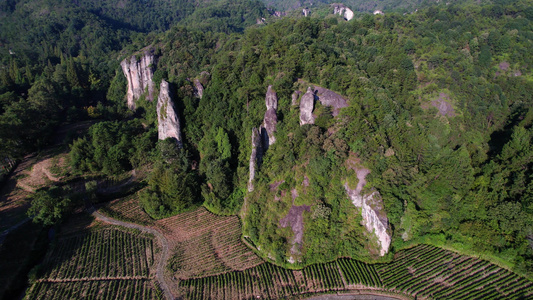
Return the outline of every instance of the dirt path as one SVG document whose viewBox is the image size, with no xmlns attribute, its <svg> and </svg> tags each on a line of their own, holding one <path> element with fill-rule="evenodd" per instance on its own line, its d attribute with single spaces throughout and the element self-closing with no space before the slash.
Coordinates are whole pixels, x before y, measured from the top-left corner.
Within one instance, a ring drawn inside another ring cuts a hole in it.
<svg viewBox="0 0 533 300">
<path fill-rule="evenodd" d="M 127 222 L 120 221 L 103 215 L 95 210 L 93 206 L 89 207 L 88 212 L 97 219 L 110 224 L 116 225 L 139 230 L 148 233 L 152 234 L 158 238 L 162 246 L 162 252 L 161 257 L 158 264 L 156 273 L 156 277 L 164 294 L 166 299 L 171 300 L 175 299 L 171 292 L 169 286 L 165 280 L 164 273 L 164 268 L 165 264 L 169 257 L 169 245 L 167 239 L 158 231 L 152 228 Z"/>
</svg>

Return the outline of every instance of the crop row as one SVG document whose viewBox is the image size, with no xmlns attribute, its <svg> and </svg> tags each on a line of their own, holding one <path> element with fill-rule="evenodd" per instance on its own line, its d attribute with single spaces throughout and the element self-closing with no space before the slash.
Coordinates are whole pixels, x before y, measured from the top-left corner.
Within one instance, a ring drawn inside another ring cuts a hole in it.
<svg viewBox="0 0 533 300">
<path fill-rule="evenodd" d="M 262 298 L 275 299 L 313 292 L 322 292 L 335 291 L 344 289 L 343 281 L 336 262 L 318 264 L 309 266 L 300 271 L 290 270 L 279 267 L 269 263 L 265 263 L 255 267 L 242 271 L 229 272 L 220 275 L 180 281 L 179 286 L 184 298 L 189 299 L 241 299 Z"/>
<path fill-rule="evenodd" d="M 154 248 L 152 239 L 141 235 L 114 229 L 104 229 L 100 230 L 94 230 L 81 235 L 60 239 L 46 258 L 41 269 L 48 271 L 41 278 L 59 279 L 72 278 L 84 279 L 93 278 L 135 277 L 148 277 L 152 265 L 154 261 Z"/>
<path fill-rule="evenodd" d="M 86 281 L 64 282 L 45 282 L 47 281 L 36 282 L 31 288 L 30 293 L 26 295 L 26 299 L 103 299 L 154 299 L 156 296 L 152 283 L 148 280 L 140 279 L 142 280 L 102 280 Z"/>
<path fill-rule="evenodd" d="M 371 287 L 381 287 L 382 285 L 380 278 L 373 265 L 368 264 L 355 260 L 342 258 L 337 261 L 340 268 L 346 280 L 348 285 L 363 285 Z"/>
<path fill-rule="evenodd" d="M 341 274 L 339 273 L 339 269 L 335 261 L 329 263 L 321 264 L 317 264 L 311 265 L 303 269 L 304 278 L 310 291 L 315 292 L 323 292 L 339 290 L 344 289 L 344 283 L 343 285 Z"/>
<path fill-rule="evenodd" d="M 507 299 L 524 298 L 533 295 L 533 285 L 530 281 L 486 261 L 462 256 L 449 251 L 425 245 L 421 245 L 407 250 L 401 251 L 392 263 L 377 265 L 376 269 L 382 280 L 385 287 L 391 291 L 409 294 L 415 296 L 421 296 L 434 299 L 478 299 L 482 298 L 501 299 Z"/>
<path fill-rule="evenodd" d="M 294 275 L 294 271 L 285 269 L 268 263 L 265 263 L 253 268 L 243 271 L 238 271 L 226 273 L 220 275 L 182 281 L 178 284 L 185 299 L 243 299 L 262 298 L 273 299 L 286 297 L 299 294 L 306 289 L 303 282 L 296 279 Z"/>
<path fill-rule="evenodd" d="M 317 292 L 328 292 L 349 289 L 359 285 L 383 289 L 391 292 L 432 299 L 525 299 L 533 297 L 533 284 L 528 280 L 488 262 L 464 256 L 448 251 L 428 246 L 422 246 L 403 251 L 398 259 L 403 262 L 399 265 L 396 260 L 391 263 L 372 265 L 345 258 L 329 263 L 311 265 L 301 270 L 288 270 L 267 263 L 242 271 L 235 271 L 213 276 L 179 281 L 179 290 L 185 299 L 242 299 L 263 298 L 276 299 Z M 409 255 L 409 251 L 413 251 L 414 255 Z M 346 287 L 343 281 L 343 277 L 346 282 Z"/>
</svg>

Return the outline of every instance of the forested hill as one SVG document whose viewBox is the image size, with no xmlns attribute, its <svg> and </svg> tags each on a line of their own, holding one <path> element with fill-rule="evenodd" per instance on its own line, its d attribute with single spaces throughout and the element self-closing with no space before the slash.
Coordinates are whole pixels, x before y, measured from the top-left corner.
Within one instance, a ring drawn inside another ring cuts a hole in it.
<svg viewBox="0 0 533 300">
<path fill-rule="evenodd" d="M 333 13 L 331 6 L 323 6 L 319 15 L 263 18 L 266 6 L 244 0 L 240 2 L 207 2 L 157 25 L 149 25 L 134 11 L 122 14 L 105 5 L 83 10 L 70 2 L 64 6 L 30 9 L 23 19 L 15 18 L 27 8 L 47 1 L 21 1 L 4 7 L 2 29 L 2 56 L 0 108 L 0 155 L 18 157 L 45 146 L 57 125 L 87 119 L 102 120 L 70 145 L 70 165 L 73 172 L 111 177 L 142 167 L 151 169 L 139 197 L 145 211 L 155 218 L 166 218 L 202 204 L 214 213 L 241 216 L 245 240 L 267 259 L 281 265 L 302 266 L 346 256 L 366 261 L 387 260 L 399 249 L 423 242 L 485 257 L 531 277 L 533 253 L 530 241 L 533 235 L 533 73 L 533 9 L 531 1 L 511 1 L 507 3 L 436 3 L 409 13 L 362 14 L 348 21 Z M 127 74 L 144 63 L 142 72 L 149 72 L 153 89 L 135 99 L 135 111 L 126 108 Z M 156 98 L 172 99 L 181 130 L 179 144 L 172 140 L 157 141 L 158 130 L 171 105 Z M 337 107 L 319 100 L 327 94 L 340 103 Z M 372 216 L 382 236 L 365 225 Z M 80 22 L 75 21 L 61 9 L 78 14 Z M 175 21 L 179 23 L 162 32 L 147 32 L 153 29 L 164 29 Z M 154 18 L 165 13 L 155 10 L 146 14 Z M 26 25 L 28 34 L 15 34 Z"/>
</svg>

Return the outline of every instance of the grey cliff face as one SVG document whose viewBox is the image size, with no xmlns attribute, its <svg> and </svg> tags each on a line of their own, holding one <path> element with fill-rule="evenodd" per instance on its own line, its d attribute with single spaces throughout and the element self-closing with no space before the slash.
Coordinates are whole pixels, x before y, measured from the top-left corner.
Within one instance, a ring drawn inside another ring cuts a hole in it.
<svg viewBox="0 0 533 300">
<path fill-rule="evenodd" d="M 308 86 L 307 92 L 301 97 L 300 104 L 300 125 L 310 124 L 314 124 L 315 119 L 312 112 L 313 112 L 314 106 L 315 96 L 312 89 Z"/>
<path fill-rule="evenodd" d="M 136 55 L 134 55 L 122 61 L 121 66 L 128 83 L 127 94 L 127 105 L 131 110 L 135 110 L 135 101 L 139 99 L 146 89 L 148 92 L 146 99 L 150 101 L 154 100 L 154 85 L 152 80 L 153 76 L 156 57 L 150 50 L 144 52 L 142 57 L 138 59 Z"/>
<path fill-rule="evenodd" d="M 267 108 L 261 130 L 263 134 L 262 133 L 263 139 L 263 145 L 265 149 L 267 148 L 275 142 L 275 138 L 274 133 L 276 129 L 277 121 L 277 116 L 276 111 L 277 113 L 278 100 L 276 92 L 272 88 L 272 86 L 269 86 L 266 93 L 265 102 Z"/>
<path fill-rule="evenodd" d="M 162 80 L 160 87 L 160 91 L 157 104 L 158 126 L 158 136 L 159 140 L 163 140 L 167 138 L 174 138 L 181 148 L 181 130 L 178 116 L 174 105 L 169 87 L 169 83 L 164 80 Z"/>
<path fill-rule="evenodd" d="M 254 189 L 253 181 L 255 177 L 256 171 L 258 167 L 261 163 L 263 150 L 262 147 L 261 136 L 260 131 L 256 128 L 252 128 L 252 152 L 250 157 L 249 168 L 249 173 L 248 192 L 252 192 Z"/>
</svg>

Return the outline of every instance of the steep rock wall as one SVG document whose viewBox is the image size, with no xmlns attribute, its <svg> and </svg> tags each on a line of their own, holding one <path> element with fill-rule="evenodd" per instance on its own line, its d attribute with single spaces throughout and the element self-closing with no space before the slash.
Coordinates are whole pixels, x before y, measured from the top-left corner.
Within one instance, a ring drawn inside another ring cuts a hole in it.
<svg viewBox="0 0 533 300">
<path fill-rule="evenodd" d="M 264 116 L 263 124 L 258 129 L 254 128 L 252 130 L 252 151 L 249 164 L 249 176 L 248 191 L 250 192 L 254 190 L 253 182 L 257 169 L 260 165 L 264 154 L 268 149 L 268 147 L 275 143 L 275 138 L 274 134 L 276 130 L 277 120 L 277 114 L 278 100 L 276 92 L 269 86 L 266 93 L 265 99 L 265 103 L 267 110 Z"/>
<path fill-rule="evenodd" d="M 263 123 L 261 127 L 263 147 L 266 149 L 271 145 L 275 143 L 275 138 L 274 133 L 276 130 L 277 120 L 277 114 L 278 100 L 276 92 L 273 90 L 271 84 L 267 90 L 265 99 L 265 103 L 267 110 L 265 113 Z"/>
<path fill-rule="evenodd" d="M 382 198 L 378 191 L 374 191 L 363 195 L 361 193 L 363 188 L 366 183 L 365 178 L 370 171 L 367 169 L 356 169 L 358 180 L 358 184 L 355 189 L 351 189 L 346 182 L 344 186 L 348 196 L 355 206 L 361 208 L 361 211 L 363 220 L 362 222 L 369 233 L 374 233 L 376 236 L 380 245 L 380 255 L 382 256 L 387 253 L 391 243 L 391 237 L 388 231 L 388 219 L 385 212 Z"/>
<path fill-rule="evenodd" d="M 131 110 L 135 110 L 135 101 L 139 99 L 146 89 L 148 92 L 146 99 L 150 101 L 154 100 L 154 85 L 152 80 L 156 58 L 152 50 L 146 50 L 139 59 L 136 54 L 122 61 L 121 66 L 128 83 L 127 88 L 127 105 Z"/>
<path fill-rule="evenodd" d="M 256 128 L 252 128 L 252 152 L 250 157 L 249 166 L 249 173 L 248 192 L 252 192 L 254 189 L 253 181 L 255 178 L 256 171 L 261 162 L 262 158 L 263 149 L 262 148 L 261 136 L 260 131 Z"/>
<path fill-rule="evenodd" d="M 177 142 L 180 147 L 182 140 L 181 137 L 181 131 L 179 119 L 173 102 L 172 97 L 170 90 L 169 83 L 164 80 L 162 80 L 160 87 L 160 91 L 157 104 L 158 126 L 158 136 L 159 140 L 163 140 L 167 138 L 174 138 Z"/>
</svg>

